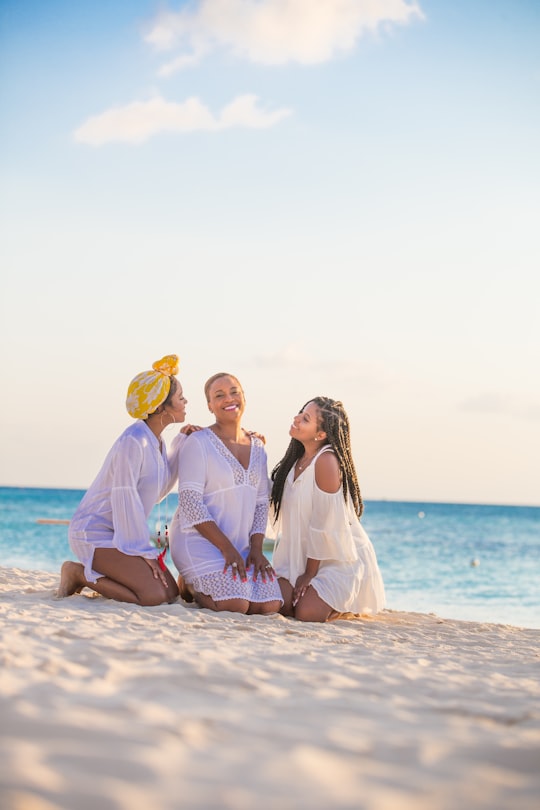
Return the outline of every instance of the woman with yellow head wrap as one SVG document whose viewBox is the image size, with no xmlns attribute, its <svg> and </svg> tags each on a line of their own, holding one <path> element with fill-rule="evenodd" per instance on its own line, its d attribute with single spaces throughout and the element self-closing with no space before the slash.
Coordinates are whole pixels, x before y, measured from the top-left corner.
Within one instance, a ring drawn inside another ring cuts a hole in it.
<svg viewBox="0 0 540 810">
<path fill-rule="evenodd" d="M 133 417 L 139 419 L 147 419 L 149 415 L 155 413 L 158 407 L 164 403 L 169 395 L 171 386 L 171 381 L 178 372 L 179 368 L 179 360 L 177 355 L 168 355 L 154 363 L 151 370 L 140 373 L 132 380 L 129 386 L 126 401 L 126 407 L 129 414 Z"/>
<path fill-rule="evenodd" d="M 165 497 L 175 484 L 177 478 L 178 451 L 186 436 L 196 428 L 186 424 L 173 440 L 169 454 L 161 437 L 164 428 L 172 424 L 184 422 L 187 401 L 177 378 L 179 363 L 177 355 L 168 355 L 153 364 L 152 368 L 135 376 L 129 385 L 126 400 L 127 412 L 137 420 L 124 431 L 111 448 L 98 475 L 85 494 L 70 523 L 69 540 L 71 548 L 80 562 L 67 561 L 62 566 L 60 586 L 57 593 L 60 598 L 78 592 L 86 586 L 108 598 L 144 605 L 153 605 L 174 601 L 178 595 L 177 583 L 163 562 L 163 553 L 152 543 L 147 522 L 153 506 Z"/>
</svg>

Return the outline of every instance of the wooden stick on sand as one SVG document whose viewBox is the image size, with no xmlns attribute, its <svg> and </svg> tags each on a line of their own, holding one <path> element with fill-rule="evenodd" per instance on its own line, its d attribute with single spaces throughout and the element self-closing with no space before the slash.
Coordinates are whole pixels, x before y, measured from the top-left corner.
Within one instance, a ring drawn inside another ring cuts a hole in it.
<svg viewBox="0 0 540 810">
<path fill-rule="evenodd" d="M 65 519 L 53 519 L 41 518 L 43 519 L 38 519 L 37 518 L 36 523 L 41 524 L 52 524 L 65 525 L 69 525 L 70 521 L 71 520 Z"/>
</svg>

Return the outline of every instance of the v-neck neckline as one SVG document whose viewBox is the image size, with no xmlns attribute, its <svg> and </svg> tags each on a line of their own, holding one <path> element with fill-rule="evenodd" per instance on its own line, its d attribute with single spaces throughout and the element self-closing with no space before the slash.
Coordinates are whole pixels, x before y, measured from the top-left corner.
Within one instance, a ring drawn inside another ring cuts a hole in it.
<svg viewBox="0 0 540 810">
<path fill-rule="evenodd" d="M 241 468 L 245 473 L 250 469 L 252 458 L 252 451 L 253 447 L 250 439 L 249 450 L 249 454 L 248 463 L 246 467 L 242 464 L 240 460 L 236 457 L 222 439 L 209 427 L 208 429 L 216 441 L 223 447 L 226 452 Z"/>
<path fill-rule="evenodd" d="M 158 452 L 158 454 L 164 461 L 165 457 L 164 449 L 165 451 L 165 444 L 162 438 L 158 438 L 154 433 L 148 426 L 144 420 L 140 420 L 150 435 L 153 442 Z"/>
</svg>

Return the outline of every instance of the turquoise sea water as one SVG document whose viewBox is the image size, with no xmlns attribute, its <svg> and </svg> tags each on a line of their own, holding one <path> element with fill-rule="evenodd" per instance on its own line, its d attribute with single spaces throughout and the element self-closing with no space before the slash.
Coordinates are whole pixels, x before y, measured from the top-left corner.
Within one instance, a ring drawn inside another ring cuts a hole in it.
<svg viewBox="0 0 540 810">
<path fill-rule="evenodd" d="M 385 584 L 388 609 L 437 614 L 442 617 L 540 628 L 540 507 L 471 505 L 382 501 L 367 501 L 362 522 L 374 545 Z M 39 519 L 68 520 L 85 492 L 80 490 L 17 488 L 0 488 L 0 565 L 28 570 L 59 571 L 63 559 L 74 559 L 67 542 L 67 525 L 38 524 Z M 155 509 L 148 522 L 153 531 L 159 518 L 163 525 L 175 511 L 175 498 L 172 493 L 159 509 Z"/>
</svg>

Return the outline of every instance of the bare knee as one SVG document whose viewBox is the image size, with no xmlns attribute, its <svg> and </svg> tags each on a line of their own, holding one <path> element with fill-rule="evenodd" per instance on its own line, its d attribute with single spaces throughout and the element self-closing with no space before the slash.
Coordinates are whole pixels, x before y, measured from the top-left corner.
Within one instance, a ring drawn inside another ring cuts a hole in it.
<svg viewBox="0 0 540 810">
<path fill-rule="evenodd" d="M 321 606 L 314 606 L 309 604 L 305 604 L 303 599 L 297 605 L 294 611 L 294 617 L 298 620 L 304 622 L 317 622 L 322 623 L 326 621 L 332 609 L 328 609 L 328 610 Z"/>
<path fill-rule="evenodd" d="M 169 604 L 173 602 L 176 597 L 172 595 L 170 589 L 165 588 L 159 581 L 153 581 L 149 586 L 145 586 L 140 593 L 136 594 L 138 604 L 142 606 L 155 606 L 167 603 Z"/>
<path fill-rule="evenodd" d="M 250 604 L 247 600 L 241 599 L 229 599 L 231 600 L 216 601 L 214 604 L 216 605 L 215 610 L 220 611 L 226 611 L 244 614 L 247 614 L 249 610 Z"/>
<path fill-rule="evenodd" d="M 305 622 L 317 622 L 322 623 L 327 621 L 334 612 L 333 608 L 321 599 L 311 584 L 304 595 L 296 605 L 294 614 L 296 619 Z"/>
<path fill-rule="evenodd" d="M 281 603 L 279 600 L 270 601 L 270 602 L 258 603 L 256 611 L 249 611 L 252 612 L 256 612 L 262 615 L 267 615 L 277 613 L 280 611 Z"/>
<path fill-rule="evenodd" d="M 320 616 L 314 615 L 311 611 L 307 610 L 303 610 L 298 605 L 294 613 L 294 618 L 300 621 L 305 622 L 324 622 L 327 620 L 325 618 Z"/>
</svg>

